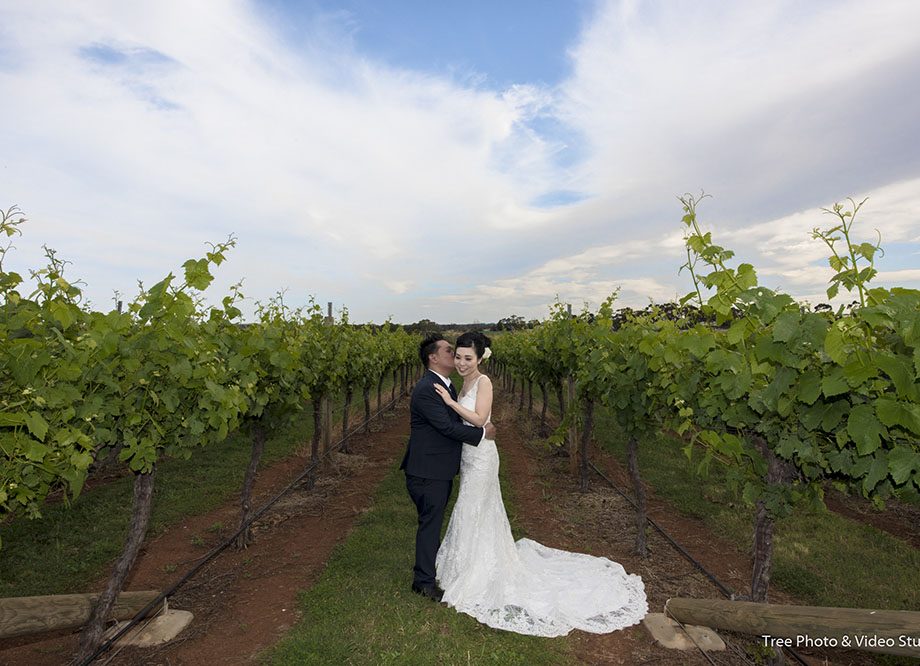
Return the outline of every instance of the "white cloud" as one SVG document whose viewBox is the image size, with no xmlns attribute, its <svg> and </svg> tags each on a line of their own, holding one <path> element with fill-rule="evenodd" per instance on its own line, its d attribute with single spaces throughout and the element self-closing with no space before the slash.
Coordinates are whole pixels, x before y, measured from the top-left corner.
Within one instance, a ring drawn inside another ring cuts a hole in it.
<svg viewBox="0 0 920 666">
<path fill-rule="evenodd" d="M 831 252 L 825 243 L 812 237 L 812 229 L 828 230 L 840 223 L 839 217 L 826 212 L 834 207 L 832 202 L 826 202 L 823 206 L 790 214 L 781 218 L 719 233 L 717 240 L 731 246 L 737 244 L 753 256 L 744 257 L 745 262 L 752 259 L 763 284 L 784 289 L 800 298 L 814 301 L 815 294 L 805 292 L 827 285 L 834 273 L 826 261 Z M 853 243 L 876 242 L 880 234 L 883 252 L 886 246 L 914 242 L 912 236 L 920 226 L 920 179 L 913 179 L 861 194 L 850 202 L 840 202 L 844 212 L 852 209 L 855 203 L 866 199 L 851 225 Z M 904 252 L 890 252 L 893 256 L 879 256 L 876 260 L 876 269 L 881 269 L 875 280 L 875 284 L 914 286 L 920 287 L 920 270 L 884 270 L 885 266 L 901 262 Z M 842 239 L 835 244 L 837 252 L 845 252 Z M 848 300 L 848 295 L 842 294 L 835 302 Z"/>
<path fill-rule="evenodd" d="M 807 135 L 811 120 L 824 110 L 839 111 L 839 104 L 852 102 L 848 87 L 875 74 L 878 67 L 892 67 L 904 55 L 916 57 L 918 50 L 914 28 L 920 21 L 920 5 L 910 0 L 871 2 L 854 1 L 804 6 L 798 3 L 605 2 L 573 51 L 576 75 L 562 87 L 561 113 L 588 135 L 596 157 L 589 170 L 603 163 L 604 169 L 595 171 L 595 180 L 607 190 L 612 183 L 626 182 L 642 185 L 649 176 L 721 174 L 735 165 L 712 163 L 713 153 L 743 154 L 750 163 L 776 169 L 780 158 L 802 160 L 810 150 L 827 151 L 826 131 Z M 841 142 L 855 128 L 837 128 Z M 741 140 L 740 145 L 725 145 L 731 139 Z M 859 43 L 859 49 L 842 46 Z M 768 171 L 760 178 L 776 176 Z"/>
<path fill-rule="evenodd" d="M 410 281 L 401 281 L 387 280 L 383 282 L 389 290 L 395 294 L 402 294 L 410 290 L 414 284 Z"/>
<path fill-rule="evenodd" d="M 898 285 L 907 282 L 920 283 L 920 269 L 906 269 L 894 271 L 880 271 L 877 277 L 878 282 Z"/>
</svg>

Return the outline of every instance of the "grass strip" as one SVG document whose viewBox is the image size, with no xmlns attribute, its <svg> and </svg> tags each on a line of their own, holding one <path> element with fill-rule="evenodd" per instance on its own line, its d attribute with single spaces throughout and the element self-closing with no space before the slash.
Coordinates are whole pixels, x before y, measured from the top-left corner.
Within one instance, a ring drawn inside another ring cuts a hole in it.
<svg viewBox="0 0 920 666">
<path fill-rule="evenodd" d="M 463 664 L 532 665 L 573 663 L 566 640 L 532 637 L 492 629 L 446 606 L 420 597 L 409 590 L 414 554 L 414 539 L 417 516 L 406 490 L 404 474 L 395 468 L 386 477 L 377 492 L 372 507 L 363 517 L 347 541 L 336 549 L 317 583 L 302 594 L 299 603 L 304 616 L 283 641 L 264 656 L 265 662 L 275 665 L 330 664 L 403 664 L 442 666 Z M 507 481 L 502 473 L 503 492 L 509 516 L 513 516 L 513 497 L 509 497 Z M 455 484 L 450 510 L 459 484 Z"/>
<path fill-rule="evenodd" d="M 816 511 L 801 507 L 776 523 L 772 583 L 812 605 L 900 610 L 920 609 L 920 551 L 883 531 L 828 511 Z M 698 476 L 676 443 L 662 435 L 639 445 L 639 461 L 642 478 L 654 487 L 656 494 L 669 502 L 683 514 L 702 519 L 714 533 L 748 551 L 752 544 L 753 510 L 727 490 L 724 470 L 715 463 L 708 477 Z M 597 416 L 596 439 L 603 448 L 625 461 L 625 440 L 609 410 L 599 409 Z"/>
<path fill-rule="evenodd" d="M 130 519 L 133 477 L 127 476 L 87 490 L 69 506 L 62 504 L 45 506 L 41 518 L 30 520 L 22 518 L 2 527 L 3 546 L 0 550 L 0 597 L 10 597 L 84 592 L 91 582 L 106 574 L 111 562 L 120 555 Z M 189 460 L 169 459 L 160 462 L 155 483 L 154 500 L 148 538 L 155 536 L 188 517 L 206 513 L 238 496 L 251 453 L 250 441 L 244 432 L 234 432 L 224 442 L 195 451 Z M 261 463 L 262 468 L 290 456 L 310 443 L 313 427 L 309 405 L 297 423 L 270 433 Z M 343 401 L 340 395 L 333 403 L 332 420 L 333 444 L 339 439 Z M 351 408 L 350 428 L 354 428 L 363 418 L 363 401 L 356 399 Z M 203 555 L 207 551 L 203 535 L 189 535 L 200 543 Z M 384 405 L 389 401 L 390 378 L 383 393 Z"/>
</svg>

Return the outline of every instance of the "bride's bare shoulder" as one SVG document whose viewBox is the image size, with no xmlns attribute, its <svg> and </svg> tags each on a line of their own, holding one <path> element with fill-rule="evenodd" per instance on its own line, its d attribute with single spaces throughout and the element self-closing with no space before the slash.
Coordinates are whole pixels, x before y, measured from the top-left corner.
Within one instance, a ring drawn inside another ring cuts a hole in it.
<svg viewBox="0 0 920 666">
<path fill-rule="evenodd" d="M 483 374 L 479 379 L 479 383 L 484 385 L 491 386 L 492 384 L 491 380 L 487 375 Z"/>
</svg>

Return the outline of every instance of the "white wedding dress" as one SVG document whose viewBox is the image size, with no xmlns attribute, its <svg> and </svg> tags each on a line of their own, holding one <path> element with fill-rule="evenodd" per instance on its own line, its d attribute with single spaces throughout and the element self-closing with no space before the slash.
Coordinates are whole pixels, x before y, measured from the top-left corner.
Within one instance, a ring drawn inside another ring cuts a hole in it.
<svg viewBox="0 0 920 666">
<path fill-rule="evenodd" d="M 527 539 L 514 542 L 502 499 L 499 481 L 499 457 L 494 440 L 484 440 L 477 446 L 463 444 L 458 497 L 436 560 L 437 579 L 444 590 L 443 601 L 457 610 L 470 615 L 488 626 L 517 633 L 548 637 L 562 636 L 574 629 L 595 633 L 608 633 L 638 623 L 649 612 L 643 583 L 639 575 L 627 574 L 621 565 L 606 558 L 557 550 Z M 474 411 L 479 380 L 458 402 Z"/>
</svg>

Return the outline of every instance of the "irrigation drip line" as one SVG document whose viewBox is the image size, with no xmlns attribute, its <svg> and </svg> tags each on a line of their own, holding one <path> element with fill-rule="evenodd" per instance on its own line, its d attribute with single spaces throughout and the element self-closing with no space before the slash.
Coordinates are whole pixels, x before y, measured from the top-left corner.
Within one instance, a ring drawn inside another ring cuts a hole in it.
<svg viewBox="0 0 920 666">
<path fill-rule="evenodd" d="M 666 532 L 651 518 L 646 515 L 646 521 L 658 532 L 686 559 L 710 580 L 720 591 L 725 597 L 731 599 L 734 597 L 734 593 L 720 581 Z M 637 504 L 593 463 L 589 461 L 589 464 L 595 472 L 599 475 L 618 493 L 631 504 L 634 508 L 638 510 Z"/>
<path fill-rule="evenodd" d="M 646 515 L 646 521 L 686 559 L 712 582 L 727 599 L 734 599 L 734 593 L 720 581 L 665 531 L 650 517 Z M 602 478 L 620 495 L 625 499 L 638 511 L 637 504 L 592 462 L 588 461 L 589 466 Z M 807 666 L 807 662 L 792 648 L 785 648 L 801 665 Z"/>
<path fill-rule="evenodd" d="M 699 644 L 693 637 L 682 622 L 673 618 L 676 622 L 680 626 L 684 633 L 690 640 L 707 661 L 714 666 L 716 666 L 714 661 L 709 655 Z"/>
<path fill-rule="evenodd" d="M 405 395 L 401 393 L 370 416 L 366 422 L 359 424 L 313 462 L 296 478 L 270 500 L 264 504 L 232 535 L 208 553 L 178 581 L 161 593 L 131 618 L 126 625 L 106 640 L 85 660 L 80 662 L 79 666 L 87 666 L 111 648 L 122 636 L 139 623 L 165 599 L 173 594 L 193 577 L 205 566 L 225 550 L 247 529 L 285 495 L 295 488 L 325 460 L 330 454 L 338 451 L 349 438 L 378 416 L 398 402 Z"/>
</svg>

